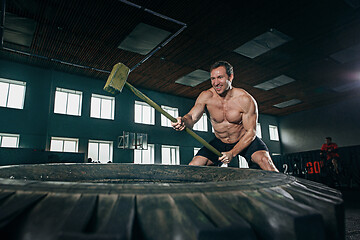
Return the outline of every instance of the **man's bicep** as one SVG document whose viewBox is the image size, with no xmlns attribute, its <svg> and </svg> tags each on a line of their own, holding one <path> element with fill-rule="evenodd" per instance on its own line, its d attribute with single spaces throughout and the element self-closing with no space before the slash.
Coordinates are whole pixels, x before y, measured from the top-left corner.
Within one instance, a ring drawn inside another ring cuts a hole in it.
<svg viewBox="0 0 360 240">
<path fill-rule="evenodd" d="M 253 112 L 248 112 L 250 113 L 245 113 L 243 116 L 243 125 L 245 129 L 245 130 L 250 131 L 256 131 L 257 115 L 257 114 Z"/>
<path fill-rule="evenodd" d="M 189 114 L 194 121 L 196 121 L 200 119 L 205 110 L 206 102 L 206 94 L 203 93 L 205 92 L 202 92 L 197 99 L 193 107 L 188 114 Z"/>
<path fill-rule="evenodd" d="M 205 105 L 204 103 L 200 103 L 196 102 L 194 106 L 190 111 L 188 114 L 189 115 L 190 115 L 193 121 L 196 121 L 200 119 L 205 109 Z"/>
<path fill-rule="evenodd" d="M 256 103 L 251 99 L 248 99 L 246 108 L 245 109 L 242 119 L 244 128 L 248 131 L 256 131 L 256 125 L 258 116 Z"/>
</svg>

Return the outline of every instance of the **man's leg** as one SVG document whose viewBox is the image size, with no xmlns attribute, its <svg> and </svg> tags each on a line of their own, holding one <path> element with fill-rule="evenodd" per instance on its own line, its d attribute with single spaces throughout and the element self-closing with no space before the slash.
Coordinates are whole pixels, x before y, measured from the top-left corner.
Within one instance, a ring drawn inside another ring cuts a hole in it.
<svg viewBox="0 0 360 240">
<path fill-rule="evenodd" d="M 254 152 L 251 156 L 251 160 L 259 165 L 261 169 L 270 171 L 274 171 L 279 172 L 272 160 L 268 151 L 262 150 L 261 150 Z"/>
<path fill-rule="evenodd" d="M 334 158 L 331 160 L 335 170 L 336 174 L 339 174 L 338 166 L 337 161 L 338 160 Z"/>
<path fill-rule="evenodd" d="M 210 166 L 215 164 L 207 158 L 202 156 L 195 156 L 189 164 L 189 165 L 202 166 Z"/>
</svg>

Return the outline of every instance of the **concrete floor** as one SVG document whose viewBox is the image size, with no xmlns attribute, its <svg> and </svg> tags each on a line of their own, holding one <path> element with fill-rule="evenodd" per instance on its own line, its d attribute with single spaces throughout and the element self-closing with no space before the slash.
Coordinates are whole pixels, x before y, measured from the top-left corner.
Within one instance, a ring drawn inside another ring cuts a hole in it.
<svg viewBox="0 0 360 240">
<path fill-rule="evenodd" d="M 360 238 L 360 189 L 340 189 L 343 195 L 344 202 L 345 208 L 345 236 L 346 240 L 359 240 Z"/>
</svg>

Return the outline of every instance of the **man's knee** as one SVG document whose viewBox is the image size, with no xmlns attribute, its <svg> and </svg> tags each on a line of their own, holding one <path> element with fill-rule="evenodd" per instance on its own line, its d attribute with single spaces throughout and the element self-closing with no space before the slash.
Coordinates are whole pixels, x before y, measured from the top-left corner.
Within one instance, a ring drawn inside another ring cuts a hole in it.
<svg viewBox="0 0 360 240">
<path fill-rule="evenodd" d="M 271 158 L 269 153 L 266 151 L 257 151 L 259 152 L 255 152 L 252 156 L 252 160 L 260 166 L 263 170 L 275 171 L 279 172 L 278 171 Z"/>
<path fill-rule="evenodd" d="M 189 165 L 198 166 L 205 166 L 207 162 L 207 158 L 200 156 L 195 156 L 189 164 Z"/>
<path fill-rule="evenodd" d="M 193 159 L 188 165 L 198 166 L 198 163 L 193 161 Z"/>
<path fill-rule="evenodd" d="M 260 156 L 257 160 L 258 160 L 258 164 L 264 165 L 268 164 L 272 162 L 272 159 L 269 157 L 271 156 L 264 155 Z"/>
</svg>

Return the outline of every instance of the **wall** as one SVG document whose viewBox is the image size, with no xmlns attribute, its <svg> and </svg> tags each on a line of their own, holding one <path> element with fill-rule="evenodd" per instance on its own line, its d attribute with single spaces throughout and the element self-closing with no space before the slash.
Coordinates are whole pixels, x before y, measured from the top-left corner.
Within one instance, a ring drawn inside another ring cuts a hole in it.
<svg viewBox="0 0 360 240">
<path fill-rule="evenodd" d="M 44 69 L 0 59 L 0 77 L 27 82 L 24 110 L 13 109 L 0 107 L 0 133 L 7 133 L 20 134 L 20 147 L 44 150 L 49 150 L 51 137 L 66 137 L 79 139 L 79 152 L 87 154 L 88 139 L 97 140 L 113 141 L 115 146 L 113 156 L 114 162 L 133 163 L 133 151 L 116 148 L 118 136 L 124 131 L 147 133 L 149 143 L 155 144 L 155 163 L 161 163 L 161 144 L 180 146 L 181 164 L 186 164 L 193 158 L 193 148 L 202 145 L 185 132 L 176 132 L 172 128 L 160 127 L 160 113 L 156 112 L 155 120 L 156 126 L 138 124 L 134 123 L 134 101 L 139 99 L 132 93 L 126 89 L 115 97 L 115 120 L 109 120 L 90 118 L 90 102 L 91 94 L 110 95 L 103 90 L 104 81 L 56 71 L 51 69 Z M 81 116 L 72 116 L 53 113 L 56 87 L 81 91 L 83 95 Z M 186 114 L 194 104 L 194 100 L 146 90 L 138 89 L 160 105 L 165 105 L 173 107 L 178 107 L 180 116 Z M 268 130 L 268 124 L 277 124 L 277 119 L 271 116 L 262 115 L 258 118 L 262 125 L 263 139 L 268 145 L 271 152 L 280 153 L 280 142 L 269 141 Z M 207 141 L 213 139 L 213 134 L 209 132 L 196 132 Z M 209 129 L 212 129 L 209 122 Z"/>
<path fill-rule="evenodd" d="M 277 118 L 273 116 L 260 114 L 258 121 L 259 122 L 261 123 L 262 140 L 265 142 L 269 149 L 270 153 L 280 154 L 282 153 L 281 144 L 280 145 L 281 139 L 280 137 L 280 143 L 279 141 L 274 141 L 270 140 L 269 125 L 279 126 Z"/>
<path fill-rule="evenodd" d="M 350 98 L 346 100 L 337 103 L 314 109 L 293 114 L 279 118 L 280 135 L 282 142 L 282 147 L 283 153 L 289 153 L 306 151 L 319 149 L 324 142 L 325 137 L 329 136 L 341 147 L 359 145 L 360 143 L 360 129 L 359 125 L 360 119 L 360 112 L 359 108 L 360 104 L 360 93 L 359 96 Z"/>
</svg>

